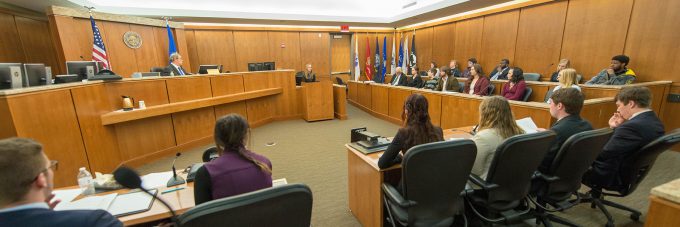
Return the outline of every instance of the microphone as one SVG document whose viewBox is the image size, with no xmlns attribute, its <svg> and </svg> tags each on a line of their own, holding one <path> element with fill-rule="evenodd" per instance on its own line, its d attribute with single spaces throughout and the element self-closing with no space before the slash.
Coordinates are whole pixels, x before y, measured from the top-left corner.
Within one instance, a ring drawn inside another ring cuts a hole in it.
<svg viewBox="0 0 680 227">
<path fill-rule="evenodd" d="M 169 187 L 178 185 L 186 183 L 185 179 L 180 176 L 178 176 L 176 172 L 175 163 L 178 157 L 181 156 L 181 153 L 177 152 L 175 157 L 173 161 L 172 167 L 173 177 L 169 179 L 166 186 Z"/>
<path fill-rule="evenodd" d="M 125 187 L 129 189 L 139 189 L 143 191 L 159 201 L 170 211 L 171 215 L 171 219 L 176 227 L 180 226 L 176 214 L 166 201 L 163 200 L 155 194 L 150 193 L 147 189 L 143 188 L 141 184 L 142 182 L 140 177 L 137 172 L 127 167 L 123 166 L 115 170 L 113 174 L 116 182 Z"/>
</svg>

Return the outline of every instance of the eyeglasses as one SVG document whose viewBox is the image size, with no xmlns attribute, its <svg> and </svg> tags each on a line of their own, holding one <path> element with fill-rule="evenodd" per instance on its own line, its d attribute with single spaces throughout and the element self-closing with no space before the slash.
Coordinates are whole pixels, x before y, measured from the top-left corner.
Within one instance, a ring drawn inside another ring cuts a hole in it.
<svg viewBox="0 0 680 227">
<path fill-rule="evenodd" d="M 28 181 L 27 180 L 27 184 L 29 184 L 33 182 L 38 178 L 40 174 L 46 172 L 50 169 L 51 169 L 54 171 L 58 169 L 59 163 L 57 160 L 50 160 L 49 159 L 50 165 L 39 172 L 32 180 Z"/>
</svg>

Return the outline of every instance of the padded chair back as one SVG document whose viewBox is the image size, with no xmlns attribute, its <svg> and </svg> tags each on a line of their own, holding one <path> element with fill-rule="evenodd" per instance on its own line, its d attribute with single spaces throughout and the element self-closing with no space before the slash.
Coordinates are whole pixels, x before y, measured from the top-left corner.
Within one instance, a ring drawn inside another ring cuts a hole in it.
<svg viewBox="0 0 680 227">
<path fill-rule="evenodd" d="M 342 79 L 342 78 L 336 76 L 335 79 L 336 77 L 337 84 L 342 85 L 346 85 Z"/>
<path fill-rule="evenodd" d="M 487 88 L 487 96 L 493 96 L 493 93 L 495 89 L 495 85 L 491 84 L 489 84 L 489 86 Z"/>
<path fill-rule="evenodd" d="M 167 67 L 152 67 L 150 71 L 151 72 L 156 72 L 160 73 L 161 76 L 169 76 L 169 72 Z"/>
<path fill-rule="evenodd" d="M 465 84 L 465 82 L 458 82 L 459 84 L 459 91 L 460 93 L 464 92 Z"/>
<path fill-rule="evenodd" d="M 312 193 L 307 185 L 299 184 L 289 184 L 224 198 L 204 203 L 195 207 L 178 217 L 181 227 L 202 226 L 247 226 L 251 227 L 278 226 L 309 227 L 311 222 L 312 200 Z"/>
<path fill-rule="evenodd" d="M 680 142 L 680 129 L 677 129 L 653 141 L 634 154 L 628 157 L 622 164 L 622 169 L 620 170 L 620 174 L 623 186 L 619 192 L 624 196 L 633 192 L 641 181 L 642 181 L 651 169 L 655 161 L 659 154 L 669 149 Z"/>
<path fill-rule="evenodd" d="M 525 91 L 523 95 L 523 99 L 521 99 L 525 102 L 527 102 L 529 99 L 530 95 L 531 95 L 533 90 L 532 89 L 531 87 L 527 87 L 526 86 Z"/>
<path fill-rule="evenodd" d="M 202 161 L 204 162 L 208 162 L 215 158 L 219 157 L 217 149 L 215 146 L 214 146 L 205 150 L 202 155 Z"/>
<path fill-rule="evenodd" d="M 553 89 L 548 89 L 548 90 L 544 98 L 544 102 L 548 102 L 548 101 L 551 97 L 553 93 Z"/>
<path fill-rule="evenodd" d="M 539 81 L 541 75 L 538 73 L 523 73 L 523 76 L 526 81 Z"/>
<path fill-rule="evenodd" d="M 559 179 L 546 185 L 547 187 L 542 196 L 554 201 L 562 201 L 568 199 L 572 194 L 580 188 L 582 177 L 595 160 L 609 139 L 614 131 L 606 127 L 601 129 L 593 130 L 578 133 L 573 135 L 566 140 L 556 155 L 547 174 L 551 176 L 559 177 Z"/>
<path fill-rule="evenodd" d="M 577 74 L 576 81 L 575 82 L 576 84 L 580 84 L 580 83 L 582 79 L 582 75 L 581 74 Z"/>
<path fill-rule="evenodd" d="M 556 136 L 555 132 L 549 131 L 518 135 L 508 138 L 498 147 L 495 153 L 486 178 L 486 182 L 499 185 L 499 187 L 488 192 L 487 200 L 487 204 L 495 209 L 504 210 L 512 208 L 518 205 L 521 200 L 527 195 L 530 188 L 531 179 L 545 155 L 550 148 Z"/>
<path fill-rule="evenodd" d="M 407 151 L 402 165 L 403 187 L 404 198 L 411 201 L 415 201 L 417 205 L 408 208 L 408 222 L 410 226 L 432 226 L 445 220 L 453 221 L 453 215 L 458 214 L 462 206 L 454 206 L 458 203 L 462 203 L 462 197 L 458 195 L 464 188 L 476 157 L 476 146 L 472 140 L 455 140 L 430 143 L 415 146 Z"/>
</svg>

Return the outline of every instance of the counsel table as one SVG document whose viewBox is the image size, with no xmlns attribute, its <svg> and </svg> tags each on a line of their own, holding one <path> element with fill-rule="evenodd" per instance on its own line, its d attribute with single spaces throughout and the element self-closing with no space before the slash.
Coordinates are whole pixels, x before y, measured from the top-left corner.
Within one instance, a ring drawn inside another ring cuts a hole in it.
<svg viewBox="0 0 680 227">
<path fill-rule="evenodd" d="M 352 213 L 364 227 L 383 226 L 384 215 L 381 185 L 389 178 L 399 177 L 401 165 L 397 165 L 381 170 L 376 163 L 383 152 L 377 152 L 366 155 L 345 144 L 348 152 L 348 178 L 349 208 Z M 464 127 L 460 128 L 443 130 L 445 139 L 456 138 L 471 138 L 471 134 L 465 133 L 473 127 Z"/>
</svg>

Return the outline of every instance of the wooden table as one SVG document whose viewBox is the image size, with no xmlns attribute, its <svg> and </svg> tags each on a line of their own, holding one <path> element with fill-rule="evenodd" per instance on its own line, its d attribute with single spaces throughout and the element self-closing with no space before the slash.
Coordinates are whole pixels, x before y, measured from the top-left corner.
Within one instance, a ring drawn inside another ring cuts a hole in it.
<svg viewBox="0 0 680 227">
<path fill-rule="evenodd" d="M 383 226 L 384 215 L 383 204 L 383 193 L 381 187 L 382 183 L 387 179 L 399 175 L 401 168 L 399 164 L 386 169 L 380 169 L 377 164 L 377 161 L 384 152 L 377 152 L 366 155 L 346 144 L 345 146 L 348 152 L 348 179 L 349 207 L 351 212 L 364 227 L 370 227 L 374 226 L 378 227 Z M 472 136 L 465 131 L 471 131 L 471 127 L 462 127 L 454 129 L 448 129 L 444 131 L 444 135 L 445 139 L 454 138 L 471 138 Z"/>
<path fill-rule="evenodd" d="M 680 204 L 665 199 L 655 195 L 650 195 L 650 204 L 649 208 L 645 222 L 645 227 L 653 227 L 660 226 L 658 227 L 671 226 L 680 226 Z"/>
</svg>

